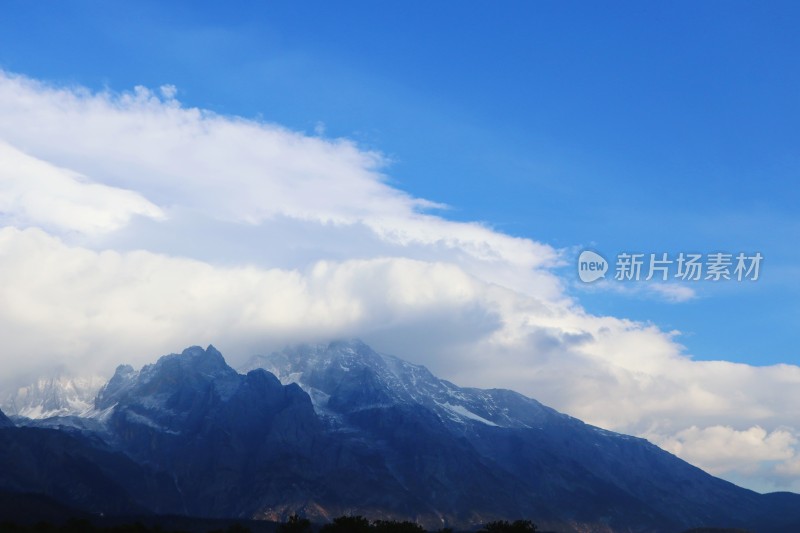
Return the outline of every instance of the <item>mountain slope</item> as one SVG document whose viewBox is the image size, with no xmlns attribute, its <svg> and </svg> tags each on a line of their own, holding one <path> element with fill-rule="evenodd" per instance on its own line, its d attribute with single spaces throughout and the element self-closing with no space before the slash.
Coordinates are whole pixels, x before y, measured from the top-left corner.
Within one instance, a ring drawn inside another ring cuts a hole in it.
<svg viewBox="0 0 800 533">
<path fill-rule="evenodd" d="M 545 529 L 563 532 L 677 533 L 696 526 L 741 527 L 756 533 L 789 533 L 800 523 L 800 496 L 791 493 L 760 495 L 715 478 L 643 440 L 595 428 L 509 390 L 463 388 L 435 377 L 423 367 L 377 353 L 358 341 L 294 347 L 252 359 L 241 374 L 233 370 L 215 348 L 192 347 L 137 370 L 123 364 L 97 394 L 91 411 L 34 421 L 18 418 L 18 428 L 0 414 L 0 490 L 42 494 L 79 511 L 111 513 L 173 513 L 214 518 L 284 519 L 296 511 L 320 522 L 344 514 L 362 514 L 374 519 L 414 520 L 433 530 L 445 526 L 467 528 L 496 519 L 531 518 Z"/>
<path fill-rule="evenodd" d="M 405 450 L 414 438 L 395 428 L 411 423 L 396 414 L 403 411 L 416 420 L 416 434 L 438 435 L 437 442 L 447 442 L 448 455 L 459 458 L 459 465 L 480 463 L 507 481 L 512 479 L 522 487 L 515 491 L 518 512 L 557 523 L 569 523 L 578 529 L 603 527 L 626 531 L 672 531 L 705 525 L 751 526 L 768 515 L 766 498 L 705 473 L 644 440 L 605 431 L 559 413 L 513 391 L 462 388 L 435 377 L 423 367 L 377 353 L 359 341 L 292 347 L 271 355 L 253 357 L 244 368 L 266 368 L 286 382 L 294 381 L 310 393 L 318 410 L 337 432 L 361 432 L 365 438 L 389 444 L 390 448 Z M 412 445 L 410 457 L 399 455 L 401 461 L 425 465 L 426 456 Z M 422 477 L 420 489 L 430 488 L 432 480 Z M 493 488 L 485 478 L 478 477 L 480 486 Z"/>
<path fill-rule="evenodd" d="M 282 385 L 274 375 L 260 369 L 239 375 L 226 364 L 220 353 L 211 346 L 205 350 L 195 347 L 167 356 L 137 372 L 123 365 L 97 396 L 97 410 L 110 410 L 106 423 L 110 441 L 137 460 L 171 472 L 186 503 L 186 512 L 199 516 L 280 518 L 298 510 L 320 519 L 327 519 L 363 505 L 372 507 L 387 516 L 406 516 L 422 504 L 413 494 L 395 481 L 375 451 L 364 446 L 351 446 L 326 432 L 315 412 L 307 394 L 297 385 Z"/>
<path fill-rule="evenodd" d="M 179 495 L 170 478 L 132 460 L 121 453 L 109 448 L 97 439 L 87 439 L 81 435 L 51 429 L 6 427 L 0 430 L 0 490 L 18 493 L 40 494 L 54 499 L 73 508 L 92 513 L 122 514 L 152 512 L 174 512 L 181 508 Z"/>
</svg>

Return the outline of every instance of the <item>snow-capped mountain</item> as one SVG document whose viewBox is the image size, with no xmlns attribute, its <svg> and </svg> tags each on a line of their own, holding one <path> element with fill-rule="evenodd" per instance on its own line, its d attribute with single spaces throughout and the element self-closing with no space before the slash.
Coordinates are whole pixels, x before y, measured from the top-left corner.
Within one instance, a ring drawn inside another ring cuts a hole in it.
<svg viewBox="0 0 800 533">
<path fill-rule="evenodd" d="M 434 481 L 403 472 L 404 465 L 413 464 L 415 469 L 437 471 L 442 491 L 465 489 L 459 496 L 467 501 L 472 491 L 494 494 L 508 491 L 516 496 L 502 499 L 517 501 L 518 513 L 554 519 L 546 524 L 563 529 L 565 519 L 578 531 L 677 531 L 690 526 L 720 524 L 745 525 L 764 503 L 760 496 L 709 475 L 644 440 L 593 427 L 510 390 L 463 388 L 433 376 L 426 368 L 377 352 L 358 340 L 291 347 L 269 355 L 252 357 L 244 369 L 265 368 L 287 383 L 295 382 L 308 392 L 318 411 L 334 431 L 382 448 L 392 471 L 399 472 L 402 483 L 424 492 Z M 430 494 L 426 496 L 439 506 L 448 505 Z"/>
<path fill-rule="evenodd" d="M 74 377 L 59 374 L 41 378 L 30 384 L 7 391 L 0 396 L 0 407 L 8 416 L 18 416 L 33 419 L 43 419 L 60 416 L 86 416 L 94 407 L 94 399 L 100 389 L 105 383 L 106 379 L 98 376 Z"/>
<path fill-rule="evenodd" d="M 293 347 L 250 360 L 241 374 L 233 370 L 215 348 L 192 347 L 137 370 L 122 364 L 86 409 L 75 415 L 12 424 L 0 414 L 0 491 L 40 493 L 70 506 L 92 512 L 150 512 L 206 516 L 282 519 L 296 511 L 320 522 L 345 513 L 416 521 L 433 530 L 447 525 L 466 529 L 493 519 L 531 518 L 546 529 L 567 533 L 676 533 L 698 526 L 742 527 L 767 533 L 784 533 L 800 531 L 800 496 L 792 494 L 761 495 L 715 478 L 643 440 L 598 429 L 509 390 L 464 388 L 436 377 L 423 367 L 375 352 L 359 340 Z"/>
<path fill-rule="evenodd" d="M 358 339 L 324 344 L 294 346 L 266 356 L 258 355 L 251 358 L 240 370 L 247 371 L 260 367 L 273 373 L 284 383 L 298 383 L 311 397 L 318 411 L 332 416 L 336 410 L 328 403 L 334 393 L 338 402 L 344 401 L 350 405 L 350 410 L 397 404 L 420 405 L 434 412 L 442 422 L 454 430 L 468 422 L 477 422 L 485 425 L 509 428 L 526 428 L 539 427 L 547 416 L 564 416 L 534 400 L 509 390 L 464 388 L 436 377 L 423 366 L 410 363 L 393 356 L 377 353 Z"/>
</svg>

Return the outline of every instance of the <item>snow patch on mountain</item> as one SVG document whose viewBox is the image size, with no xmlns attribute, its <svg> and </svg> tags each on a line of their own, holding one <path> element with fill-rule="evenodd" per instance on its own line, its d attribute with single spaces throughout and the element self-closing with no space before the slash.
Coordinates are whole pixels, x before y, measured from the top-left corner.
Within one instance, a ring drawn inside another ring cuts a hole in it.
<svg viewBox="0 0 800 533">
<path fill-rule="evenodd" d="M 511 391 L 496 389 L 488 390 L 459 387 L 450 382 L 436 377 L 424 366 L 413 364 L 393 356 L 376 352 L 359 340 L 334 341 L 328 344 L 311 344 L 295 346 L 267 355 L 258 355 L 251 358 L 239 371 L 244 372 L 257 368 L 262 368 L 276 375 L 283 384 L 296 383 L 311 396 L 314 407 L 318 414 L 328 417 L 341 416 L 344 407 L 338 404 L 335 409 L 329 405 L 331 396 L 350 398 L 347 408 L 350 412 L 395 404 L 420 405 L 430 410 L 446 424 L 456 427 L 478 422 L 486 425 L 513 428 L 539 427 L 545 417 L 563 416 L 531 399 Z M 371 386 L 374 392 L 372 396 L 367 391 Z"/>
<path fill-rule="evenodd" d="M 23 417 L 31 419 L 44 419 L 59 416 L 88 416 L 94 409 L 94 398 L 107 380 L 99 376 L 75 377 L 57 375 L 38 379 L 33 383 L 8 391 L 1 396 L 0 408 L 10 416 Z"/>
<path fill-rule="evenodd" d="M 460 417 L 468 419 L 477 421 L 490 426 L 497 426 L 499 425 L 478 415 L 470 411 L 461 405 L 454 405 L 449 403 L 439 404 L 439 405 L 444 408 Z"/>
</svg>

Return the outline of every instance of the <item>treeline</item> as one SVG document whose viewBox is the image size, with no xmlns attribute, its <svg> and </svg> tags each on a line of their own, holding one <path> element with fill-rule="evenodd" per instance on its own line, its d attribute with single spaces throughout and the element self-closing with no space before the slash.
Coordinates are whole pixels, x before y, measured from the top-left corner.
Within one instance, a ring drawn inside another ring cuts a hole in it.
<svg viewBox="0 0 800 533">
<path fill-rule="evenodd" d="M 344 516 L 334 519 L 331 523 L 320 526 L 312 524 L 308 519 L 293 515 L 285 522 L 275 525 L 275 532 L 280 533 L 428 533 L 421 525 L 407 521 L 383 520 L 370 521 L 363 516 Z M 187 533 L 187 529 L 178 529 L 164 528 L 159 525 L 148 526 L 138 522 L 131 524 L 109 526 L 99 525 L 84 519 L 72 519 L 60 526 L 44 522 L 31 525 L 21 525 L 9 522 L 0 523 L 0 533 Z M 498 521 L 486 523 L 478 533 L 538 533 L 537 527 L 529 520 L 519 520 L 514 522 Z M 235 524 L 224 528 L 209 528 L 202 531 L 209 533 L 251 533 L 251 529 L 245 525 Z M 455 533 L 450 527 L 433 531 L 437 533 Z"/>
<path fill-rule="evenodd" d="M 193 528 L 191 530 L 183 529 L 164 528 L 159 525 L 148 526 L 140 522 L 118 525 L 100 525 L 85 519 L 72 519 L 58 526 L 47 522 L 39 522 L 34 524 L 24 525 L 8 521 L 0 522 L 0 533 L 187 533 L 200 530 Z M 246 526 L 235 524 L 223 529 L 215 528 L 202 529 L 203 533 L 252 533 L 251 529 Z"/>
<path fill-rule="evenodd" d="M 59 526 L 44 522 L 31 525 L 22 525 L 11 522 L 0 522 L 0 533 L 190 533 L 255 533 L 249 526 L 236 523 L 222 528 L 218 527 L 200 528 L 196 526 L 187 528 L 166 528 L 159 525 L 145 525 L 140 522 L 121 525 L 99 525 L 85 519 L 72 519 Z M 258 531 L 270 530 L 277 533 L 429 533 L 424 528 L 415 523 L 407 521 L 381 520 L 371 521 L 361 516 L 342 516 L 323 526 L 313 524 L 307 519 L 294 515 L 282 523 L 258 523 Z M 486 524 L 476 533 L 543 533 L 530 520 L 495 521 Z M 741 529 L 709 528 L 695 528 L 683 533 L 751 533 Z M 455 533 L 450 527 L 433 531 L 437 533 Z"/>
<path fill-rule="evenodd" d="M 372 522 L 361 516 L 342 516 L 323 526 L 318 533 L 428 533 L 425 529 L 418 524 L 409 521 L 377 520 Z M 496 521 L 485 524 L 479 533 L 536 533 L 538 528 L 530 521 L 522 520 L 512 522 L 504 521 Z M 307 519 L 293 515 L 286 523 L 279 525 L 278 533 L 312 533 L 313 529 L 311 522 Z M 453 533 L 451 527 L 435 530 L 439 533 Z"/>
</svg>

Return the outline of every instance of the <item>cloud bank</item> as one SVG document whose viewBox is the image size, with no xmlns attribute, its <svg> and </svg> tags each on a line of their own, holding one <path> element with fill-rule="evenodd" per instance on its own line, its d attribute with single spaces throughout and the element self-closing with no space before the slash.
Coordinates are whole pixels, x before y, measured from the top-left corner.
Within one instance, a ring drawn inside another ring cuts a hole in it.
<svg viewBox="0 0 800 533">
<path fill-rule="evenodd" d="M 646 437 L 670 451 L 714 473 L 758 489 L 799 488 L 800 367 L 787 365 L 757 367 L 720 361 L 693 361 L 678 342 L 677 333 L 622 318 L 590 315 L 568 296 L 554 268 L 562 261 L 560 252 L 544 243 L 505 235 L 483 224 L 451 221 L 437 211 L 439 204 L 415 197 L 391 185 L 386 158 L 344 139 L 323 139 L 269 124 L 181 106 L 172 87 L 155 92 L 141 87 L 122 94 L 53 86 L 0 71 L 0 285 L 3 380 L 7 382 L 62 364 L 77 372 L 108 372 L 121 361 L 142 365 L 162 353 L 193 344 L 214 343 L 234 361 L 290 343 L 359 335 L 379 349 L 425 365 L 461 385 L 510 387 L 593 424 Z M 694 296 L 664 288 L 677 302 Z"/>
</svg>

